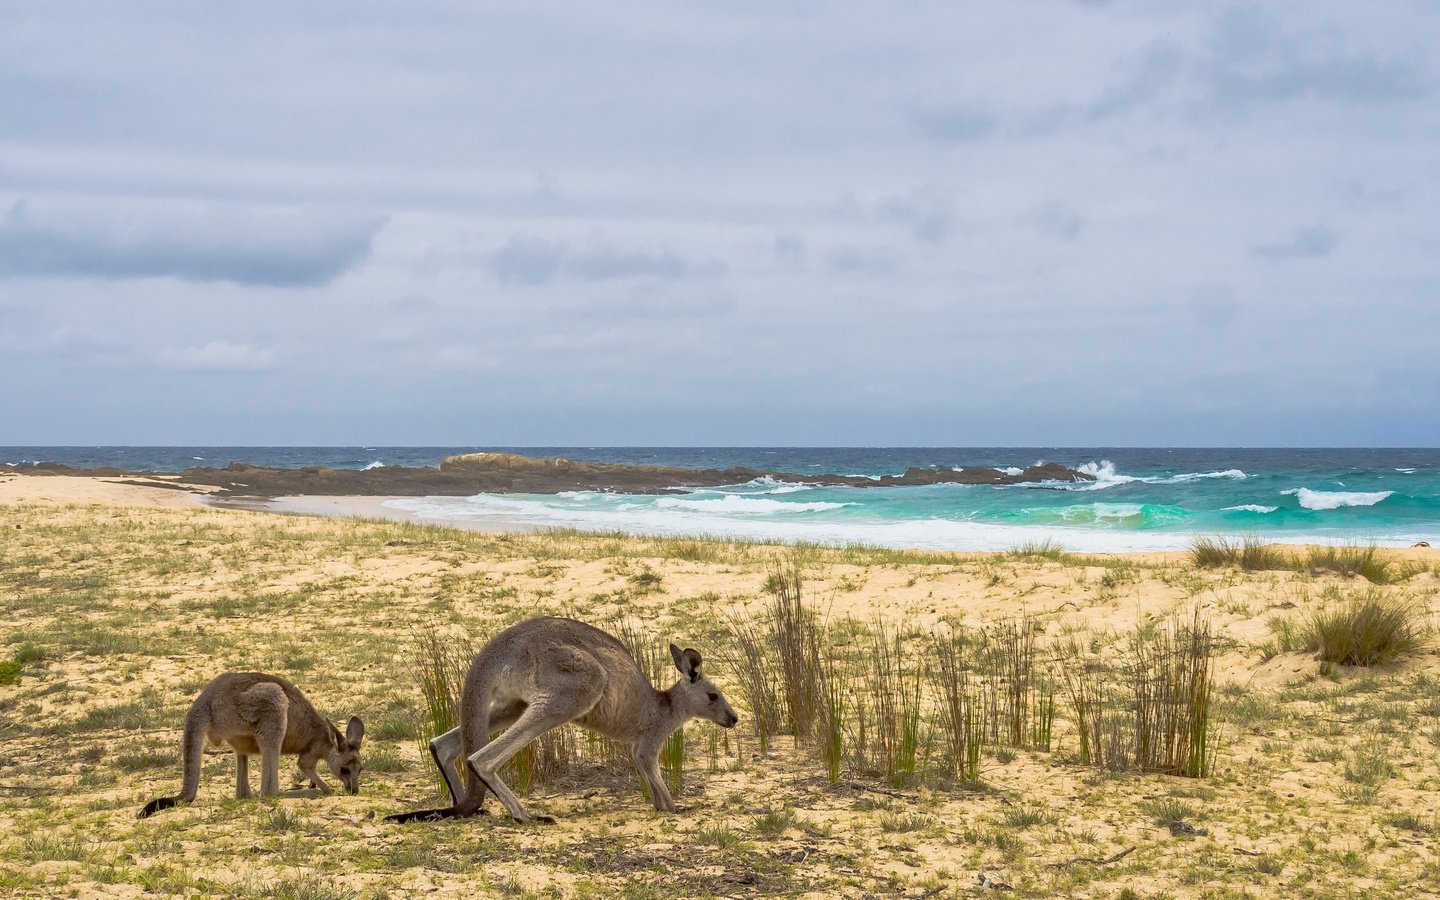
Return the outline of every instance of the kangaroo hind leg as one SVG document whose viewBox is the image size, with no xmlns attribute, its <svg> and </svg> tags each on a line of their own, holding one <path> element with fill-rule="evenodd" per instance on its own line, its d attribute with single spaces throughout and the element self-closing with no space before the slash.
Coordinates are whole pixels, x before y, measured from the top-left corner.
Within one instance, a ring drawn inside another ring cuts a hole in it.
<svg viewBox="0 0 1440 900">
<path fill-rule="evenodd" d="M 236 766 L 236 787 L 235 796 L 239 799 L 245 799 L 251 797 L 251 791 L 248 768 L 248 755 L 236 749 L 234 754 Z"/>
<path fill-rule="evenodd" d="M 260 683 L 241 693 L 237 699 L 240 716 L 252 730 L 261 755 L 261 794 L 266 797 L 280 794 L 280 759 L 288 723 L 288 701 L 281 686 L 273 683 Z"/>
<path fill-rule="evenodd" d="M 597 702 L 604 690 L 604 671 L 598 662 L 586 657 L 587 667 L 579 660 L 567 660 L 562 675 L 553 672 L 540 687 L 540 691 L 510 727 L 495 739 L 468 757 L 467 762 L 476 776 L 497 798 L 514 820 L 524 823 L 539 821 L 554 823 L 550 817 L 536 817 L 529 814 L 509 787 L 498 777 L 497 770 L 522 749 L 546 732 L 576 719 L 588 712 Z"/>
</svg>

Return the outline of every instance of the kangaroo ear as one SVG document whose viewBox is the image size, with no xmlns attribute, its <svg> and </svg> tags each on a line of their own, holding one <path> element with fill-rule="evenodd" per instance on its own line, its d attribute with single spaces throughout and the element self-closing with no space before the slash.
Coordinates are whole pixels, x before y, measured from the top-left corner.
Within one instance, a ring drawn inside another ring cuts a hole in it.
<svg viewBox="0 0 1440 900">
<path fill-rule="evenodd" d="M 687 648 L 683 651 L 676 645 L 672 643 L 669 648 L 677 669 L 693 683 L 700 677 L 700 667 L 702 660 L 700 654 L 693 649 Z"/>
<path fill-rule="evenodd" d="M 345 735 L 347 742 L 352 745 L 359 745 L 364 736 L 365 729 L 362 720 L 357 717 L 352 717 L 348 723 Z"/>
</svg>

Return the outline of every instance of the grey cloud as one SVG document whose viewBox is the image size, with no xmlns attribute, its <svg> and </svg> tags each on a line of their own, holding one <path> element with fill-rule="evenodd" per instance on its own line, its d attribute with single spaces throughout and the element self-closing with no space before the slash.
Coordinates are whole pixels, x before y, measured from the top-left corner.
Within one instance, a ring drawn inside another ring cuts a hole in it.
<svg viewBox="0 0 1440 900">
<path fill-rule="evenodd" d="M 198 282 L 226 282 L 254 286 L 310 286 L 327 284 L 369 257 L 372 240 L 384 222 L 377 217 L 265 208 L 234 204 L 88 203 L 31 202 L 23 199 L 14 203 L 0 222 L 0 277 L 170 278 Z"/>
<path fill-rule="evenodd" d="M 790 233 L 776 235 L 772 247 L 773 255 L 778 262 L 786 265 L 797 266 L 803 263 L 806 253 L 806 246 L 803 238 L 796 234 Z"/>
<path fill-rule="evenodd" d="M 1168 40 L 1156 40 L 1144 47 L 1126 78 L 1107 89 L 1085 112 L 1090 120 L 1099 120 L 1123 113 L 1150 101 L 1179 79 L 1185 64 L 1184 53 L 1178 45 Z"/>
<path fill-rule="evenodd" d="M 894 195 L 883 198 L 877 205 L 878 211 L 885 216 L 903 223 L 909 227 L 916 238 L 929 243 L 936 243 L 944 239 L 951 230 L 955 213 L 955 199 L 953 190 L 935 187 L 918 187 L 904 195 Z"/>
<path fill-rule="evenodd" d="M 1255 256 L 1272 261 L 1321 258 L 1329 256 L 1339 247 L 1339 236 L 1332 228 L 1317 225 L 1297 228 L 1284 240 L 1254 245 L 1251 250 Z"/>
<path fill-rule="evenodd" d="M 728 270 L 724 263 L 713 259 L 698 261 L 687 259 L 669 251 L 643 251 L 625 250 L 601 243 L 575 255 L 567 262 L 566 271 L 578 278 L 594 280 L 648 277 L 667 279 L 710 278 L 722 275 Z"/>
<path fill-rule="evenodd" d="M 490 266 L 496 277 L 503 283 L 515 282 L 536 285 L 548 282 L 558 273 L 565 255 L 565 248 L 562 243 L 525 235 L 512 235 L 506 244 L 490 255 Z"/>
<path fill-rule="evenodd" d="M 1211 37 L 1207 77 L 1216 99 L 1226 104 L 1280 101 L 1304 97 L 1347 102 L 1364 103 L 1410 100 L 1428 94 L 1430 86 L 1420 68 L 1408 61 L 1324 45 L 1302 36 L 1284 35 L 1276 24 L 1257 8 L 1232 8 L 1218 18 Z"/>
<path fill-rule="evenodd" d="M 1196 324 L 1217 331 L 1226 331 L 1234 324 L 1240 312 L 1240 305 L 1235 289 L 1227 283 L 1215 282 L 1208 282 L 1199 285 L 1191 291 L 1186 300 L 1186 306 Z"/>
<path fill-rule="evenodd" d="M 1400 207 L 1406 199 L 1407 191 L 1399 186 L 1379 186 L 1352 179 L 1340 187 L 1339 196 L 1346 205 L 1356 208 L 1367 209 L 1384 209 L 1391 210 Z"/>
<path fill-rule="evenodd" d="M 595 322 L 628 322 L 643 321 L 658 322 L 719 316 L 733 312 L 737 305 L 732 294 L 705 286 L 698 289 L 680 288 L 666 283 L 648 282 L 615 296 L 596 301 L 567 303 L 558 310 L 566 320 L 584 320 L 587 328 L 593 328 Z"/>
<path fill-rule="evenodd" d="M 594 241 L 586 249 L 575 251 L 562 242 L 517 233 L 489 257 L 490 269 L 500 281 L 537 285 L 544 284 L 562 275 L 583 280 L 595 281 L 640 278 L 653 278 L 670 280 L 720 277 L 728 271 L 726 263 L 714 259 L 694 260 L 667 250 L 636 250 L 619 248 L 606 241 Z"/>
<path fill-rule="evenodd" d="M 913 115 L 914 126 L 926 137 L 944 143 L 960 143 L 982 140 L 996 132 L 999 118 L 992 112 L 977 106 L 957 105 L 920 111 Z"/>
<path fill-rule="evenodd" d="M 832 272 L 843 274 L 886 275 L 895 273 L 899 267 L 889 250 L 863 248 L 848 244 L 832 247 L 826 257 L 828 267 Z"/>
<path fill-rule="evenodd" d="M 1060 203 L 1049 203 L 1036 210 L 1033 217 L 1036 225 L 1044 234 L 1069 241 L 1075 240 L 1083 229 L 1085 224 L 1084 218 L 1076 211 Z"/>
</svg>

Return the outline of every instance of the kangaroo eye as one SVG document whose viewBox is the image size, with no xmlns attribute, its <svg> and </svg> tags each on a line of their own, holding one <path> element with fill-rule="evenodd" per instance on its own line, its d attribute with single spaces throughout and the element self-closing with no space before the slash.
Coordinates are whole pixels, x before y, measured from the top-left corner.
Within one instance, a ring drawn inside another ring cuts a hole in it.
<svg viewBox="0 0 1440 900">
<path fill-rule="evenodd" d="M 719 700 L 719 694 L 715 692 L 709 692 L 708 697 L 709 701 L 713 702 Z"/>
</svg>

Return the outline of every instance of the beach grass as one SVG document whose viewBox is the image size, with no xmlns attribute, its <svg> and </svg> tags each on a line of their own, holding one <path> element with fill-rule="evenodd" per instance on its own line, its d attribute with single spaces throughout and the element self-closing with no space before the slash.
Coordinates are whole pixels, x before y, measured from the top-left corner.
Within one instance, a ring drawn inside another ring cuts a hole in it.
<svg viewBox="0 0 1440 900">
<path fill-rule="evenodd" d="M 1337 575 L 1361 578 L 1373 584 L 1384 585 L 1400 582 L 1423 571 L 1424 567 L 1412 564 L 1401 565 L 1388 553 L 1373 545 L 1312 546 L 1296 552 L 1266 543 L 1256 535 L 1246 535 L 1238 539 L 1223 536 L 1199 535 L 1190 544 L 1190 557 L 1195 566 L 1203 568 L 1232 567 L 1248 572 L 1269 571 L 1288 571 L 1303 572 L 1313 575 Z"/>
</svg>

